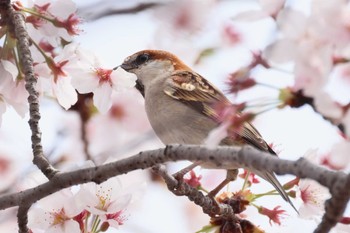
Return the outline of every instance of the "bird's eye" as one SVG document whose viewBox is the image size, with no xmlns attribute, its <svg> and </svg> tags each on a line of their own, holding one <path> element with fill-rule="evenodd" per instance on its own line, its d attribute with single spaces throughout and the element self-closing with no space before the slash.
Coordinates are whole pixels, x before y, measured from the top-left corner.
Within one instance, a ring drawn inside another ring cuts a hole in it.
<svg viewBox="0 0 350 233">
<path fill-rule="evenodd" d="M 139 66 L 140 65 L 146 62 L 147 60 L 148 62 L 149 56 L 148 54 L 142 54 L 140 55 L 136 58 L 136 62 Z"/>
</svg>

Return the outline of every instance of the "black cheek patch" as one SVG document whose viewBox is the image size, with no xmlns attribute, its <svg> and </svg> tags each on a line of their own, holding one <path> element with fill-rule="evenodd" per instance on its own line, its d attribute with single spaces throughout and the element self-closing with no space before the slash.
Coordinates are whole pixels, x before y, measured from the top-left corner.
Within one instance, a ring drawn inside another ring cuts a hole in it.
<svg viewBox="0 0 350 233">
<path fill-rule="evenodd" d="M 144 86 L 141 81 L 140 82 L 137 78 L 136 82 L 136 86 L 135 84 L 136 89 L 140 92 L 143 97 L 145 97 L 145 91 Z"/>
</svg>

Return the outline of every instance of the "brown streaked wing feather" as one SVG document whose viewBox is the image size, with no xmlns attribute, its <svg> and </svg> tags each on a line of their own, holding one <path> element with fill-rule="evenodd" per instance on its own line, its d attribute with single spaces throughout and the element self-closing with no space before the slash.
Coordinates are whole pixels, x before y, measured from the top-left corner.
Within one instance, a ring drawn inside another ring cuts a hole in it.
<svg viewBox="0 0 350 233">
<path fill-rule="evenodd" d="M 243 128 L 239 133 L 247 143 L 252 145 L 258 149 L 262 150 L 263 151 L 269 152 L 274 155 L 275 155 L 275 153 L 268 145 L 257 130 L 256 129 L 256 128 L 249 123 L 245 123 Z"/>
<path fill-rule="evenodd" d="M 164 91 L 167 95 L 178 100 L 183 102 L 185 104 L 189 105 L 198 111 L 205 114 L 216 122 L 218 117 L 216 112 L 213 107 L 216 103 L 220 102 L 231 106 L 231 103 L 224 95 L 221 91 L 217 89 L 209 82 L 201 76 L 193 72 L 185 71 L 178 71 L 173 73 L 172 77 L 168 83 Z M 238 132 L 236 132 L 246 143 L 250 144 L 260 150 L 273 152 L 272 154 L 275 154 L 270 148 L 256 129 L 249 123 L 245 123 L 243 129 Z M 227 142 L 232 140 L 226 140 Z"/>
<path fill-rule="evenodd" d="M 206 114 L 206 115 L 214 120 L 217 120 L 217 115 L 213 108 L 216 103 L 224 103 L 228 105 L 231 104 L 227 98 L 218 90 L 210 83 L 198 74 L 193 72 L 185 71 L 176 71 L 171 77 L 165 88 L 164 92 L 169 96 L 182 102 L 185 104 L 189 105 L 202 113 Z"/>
</svg>

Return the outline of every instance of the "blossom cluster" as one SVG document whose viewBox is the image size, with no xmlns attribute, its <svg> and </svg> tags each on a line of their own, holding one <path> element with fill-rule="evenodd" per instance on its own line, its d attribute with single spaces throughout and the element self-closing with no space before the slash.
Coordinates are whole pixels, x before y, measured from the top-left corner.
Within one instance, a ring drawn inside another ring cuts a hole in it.
<svg viewBox="0 0 350 233">
<path fill-rule="evenodd" d="M 78 192 L 73 188 L 61 190 L 39 201 L 29 212 L 29 227 L 33 233 L 40 232 L 57 233 L 61 232 L 72 233 L 94 233 L 107 231 L 110 227 L 117 228 L 124 223 L 127 218 L 126 209 L 130 202 L 131 198 L 131 194 L 127 193 L 123 193 L 120 181 L 116 178 L 113 178 L 99 185 L 92 183 L 85 184 L 80 186 Z"/>
<path fill-rule="evenodd" d="M 84 50 L 77 44 L 73 41 L 73 37 L 80 33 L 78 26 L 82 21 L 76 14 L 77 9 L 73 1 L 69 0 L 65 1 L 55 1 L 38 0 L 29 2 L 28 6 L 23 6 L 21 2 L 17 1 L 13 3 L 14 9 L 24 15 L 31 45 L 30 47 L 33 59 L 34 69 L 34 74 L 37 79 L 37 90 L 41 96 L 47 96 L 56 99 L 63 108 L 68 109 L 78 101 L 77 92 L 82 93 L 93 93 L 93 98 L 94 104 L 100 112 L 105 112 L 112 106 L 112 92 L 117 91 L 134 86 L 135 77 L 127 75 L 122 69 L 115 70 L 103 67 L 95 55 L 90 52 Z M 1 48 L 0 67 L 0 73 L 2 78 L 0 82 L 0 116 L 5 112 L 7 106 L 11 106 L 23 117 L 28 110 L 26 99 L 28 95 L 25 89 L 24 71 L 19 60 L 20 53 L 17 49 L 17 41 L 10 24 L 1 25 L 1 33 L 0 37 L 4 38 L 4 43 Z"/>
<path fill-rule="evenodd" d="M 248 11 L 237 14 L 234 18 L 237 22 L 250 22 L 268 18 L 271 18 L 275 24 L 276 30 L 275 36 L 272 41 L 262 52 L 262 57 L 257 61 L 255 55 L 252 63 L 234 73 L 234 80 L 244 80 L 246 84 L 251 78 L 251 70 L 258 64 L 262 65 L 265 69 L 281 68 L 289 71 L 294 77 L 294 83 L 289 87 L 281 89 L 280 101 L 282 102 L 281 107 L 285 106 L 298 107 L 304 104 L 310 103 L 311 98 L 316 111 L 336 124 L 343 124 L 345 127 L 345 133 L 348 138 L 350 136 L 349 99 L 340 98 L 334 94 L 334 82 L 339 83 L 339 85 L 349 86 L 349 75 L 348 70 L 350 58 L 348 53 L 349 49 L 350 34 L 349 27 L 349 12 L 350 6 L 348 1 L 344 0 L 338 0 L 330 2 L 326 1 L 320 2 L 315 0 L 311 2 L 310 11 L 297 9 L 283 0 L 273 1 L 261 0 L 261 10 Z M 229 85 L 237 88 L 237 85 Z M 299 102 L 295 102 L 299 96 Z M 301 100 L 302 97 L 309 97 Z M 291 101 L 292 97 L 294 102 Z"/>
</svg>

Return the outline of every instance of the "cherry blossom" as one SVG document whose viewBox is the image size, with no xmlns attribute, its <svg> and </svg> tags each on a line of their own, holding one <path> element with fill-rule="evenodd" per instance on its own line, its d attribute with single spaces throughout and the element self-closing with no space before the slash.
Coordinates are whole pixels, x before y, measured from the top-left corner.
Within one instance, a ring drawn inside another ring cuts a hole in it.
<svg viewBox="0 0 350 233">
<path fill-rule="evenodd" d="M 48 42 L 55 46 L 60 44 L 60 37 L 67 41 L 72 41 L 72 35 L 78 34 L 77 24 L 79 24 L 81 20 L 76 16 L 76 6 L 74 2 L 70 0 L 63 1 L 55 0 L 57 1 L 38 0 L 34 1 L 29 1 L 29 8 L 20 7 L 21 10 L 30 14 L 26 19 L 29 33 L 34 40 L 38 41 L 44 36 Z"/>
<path fill-rule="evenodd" d="M 248 172 L 249 172 L 248 181 L 248 185 L 250 186 L 255 183 L 260 183 L 260 180 L 255 176 L 257 175 L 251 172 L 247 171 L 249 170 L 244 169 L 244 172 L 238 176 L 241 177 L 239 178 L 246 179 L 247 174 L 248 176 Z"/>
<path fill-rule="evenodd" d="M 321 91 L 320 91 L 316 93 L 314 97 L 315 99 L 315 106 L 319 112 L 323 115 L 332 119 L 341 119 L 343 115 L 343 110 L 341 105 L 333 100 L 329 94 L 325 92 Z"/>
<path fill-rule="evenodd" d="M 123 193 L 121 184 L 118 178 L 112 178 L 99 185 L 93 183 L 89 183 L 81 186 L 81 188 L 76 195 L 76 200 L 77 205 L 87 210 L 91 213 L 96 215 L 100 218 L 102 222 L 108 222 L 110 226 L 115 227 L 120 226 L 123 222 L 123 213 L 130 202 L 131 198 L 131 194 Z"/>
<path fill-rule="evenodd" d="M 72 80 L 72 85 L 76 88 L 79 93 L 88 93 L 92 92 L 94 94 L 93 98 L 94 104 L 100 112 L 104 113 L 108 111 L 112 105 L 112 91 L 120 91 L 129 88 L 133 87 L 135 84 L 136 78 L 133 74 L 128 73 L 122 69 L 115 70 L 103 68 L 102 66 L 96 57 L 87 51 L 79 50 L 78 53 L 78 61 L 79 67 L 71 72 L 74 77 Z"/>
<path fill-rule="evenodd" d="M 312 180 L 306 179 L 301 179 L 299 183 L 298 191 L 297 194 L 301 199 L 303 202 L 298 211 L 299 211 L 299 216 L 306 219 L 310 218 L 314 218 L 317 216 L 321 215 L 324 211 L 324 202 L 330 195 L 327 189 L 316 182 Z"/>
<path fill-rule="evenodd" d="M 261 10 L 253 10 L 242 12 L 236 15 L 233 19 L 243 21 L 252 21 L 259 20 L 264 18 L 269 17 L 275 18 L 279 12 L 283 7 L 285 3 L 285 0 L 259 0 L 259 3 L 261 7 Z"/>
<path fill-rule="evenodd" d="M 228 136 L 233 137 L 237 137 L 237 136 L 245 123 L 250 121 L 256 116 L 251 113 L 239 113 L 245 106 L 244 102 L 243 104 L 233 105 L 218 104 L 217 106 L 213 106 L 218 116 L 217 119 L 220 124 L 219 126 L 210 131 L 207 137 L 204 141 L 205 145 L 207 145 L 210 149 L 220 144 L 221 140 Z"/>
<path fill-rule="evenodd" d="M 56 97 L 60 105 L 66 109 L 69 109 L 77 100 L 77 96 L 76 92 L 71 83 L 72 76 L 71 71 L 75 69 L 77 65 L 75 61 L 76 56 L 77 44 L 70 44 L 65 46 L 59 55 L 53 58 L 48 57 L 46 63 L 41 63 L 34 66 L 35 71 L 37 76 L 45 82 L 44 79 L 49 80 L 51 90 L 44 90 Z"/>
<path fill-rule="evenodd" d="M 3 191 L 13 187 L 21 173 L 23 168 L 23 159 L 20 158 L 22 152 L 24 151 L 18 151 L 14 148 L 10 146 L 15 142 L 11 140 L 7 140 L 2 136 L 0 136 L 1 137 L 0 152 L 0 176 L 2 180 L 0 184 L 0 191 Z"/>
<path fill-rule="evenodd" d="M 188 178 L 184 178 L 184 181 L 191 186 L 195 188 L 197 188 L 201 187 L 201 184 L 200 180 L 202 179 L 202 175 L 196 175 L 196 174 L 192 169 L 189 174 L 190 177 Z"/>
<path fill-rule="evenodd" d="M 350 159 L 348 153 L 350 149 L 350 141 L 348 140 L 343 140 L 339 142 L 335 144 L 334 144 L 330 152 L 330 156 L 328 156 L 328 162 L 333 165 L 332 166 L 344 169 L 348 169 L 350 164 Z"/>
<path fill-rule="evenodd" d="M 28 107 L 27 100 L 28 94 L 24 86 L 24 80 L 17 80 L 18 71 L 16 66 L 12 62 L 5 60 L 0 60 L 0 77 L 1 75 L 0 84 L 0 124 L 1 120 L 2 113 L 4 113 L 6 109 L 7 104 L 12 106 L 16 110 L 19 115 L 23 117 L 28 110 L 27 105 Z"/>
<path fill-rule="evenodd" d="M 219 126 L 210 131 L 207 137 L 204 142 L 205 145 L 209 148 L 214 148 L 219 145 L 222 140 L 229 135 L 227 131 L 229 126 L 230 126 L 229 122 L 224 122 Z"/>
<path fill-rule="evenodd" d="M 223 25 L 221 34 L 222 34 L 223 39 L 223 43 L 227 43 L 229 45 L 235 45 L 241 42 L 242 40 L 241 35 L 237 28 L 230 22 L 228 22 Z"/>
<path fill-rule="evenodd" d="M 167 32 L 173 33 L 177 35 L 181 35 L 185 34 L 190 35 L 200 30 L 204 25 L 215 2 L 216 1 L 211 0 L 207 1 L 203 1 L 189 0 L 190 1 L 179 0 L 165 6 L 161 8 L 155 13 L 155 17 L 159 19 L 160 17 L 163 25 L 160 28 L 163 30 L 167 30 Z"/>
<path fill-rule="evenodd" d="M 285 216 L 286 211 L 282 209 L 280 209 L 280 206 L 277 206 L 271 210 L 262 206 L 258 208 L 260 214 L 265 215 L 269 218 L 269 223 L 271 224 L 273 222 L 279 225 L 281 225 L 281 218 L 284 214 Z"/>
<path fill-rule="evenodd" d="M 37 206 L 30 210 L 29 217 L 29 221 L 28 225 L 34 233 L 38 230 L 43 230 L 49 233 L 60 233 L 64 232 L 69 233 L 76 233 L 80 232 L 79 223 L 73 218 L 84 210 L 77 207 L 74 200 L 73 193 L 68 189 L 64 189 L 45 198 L 39 201 Z"/>
</svg>

